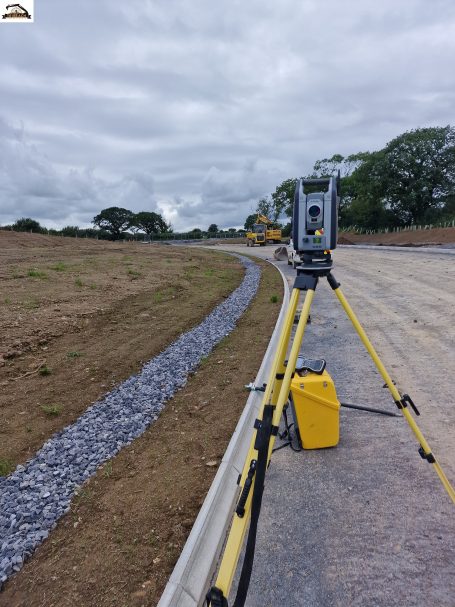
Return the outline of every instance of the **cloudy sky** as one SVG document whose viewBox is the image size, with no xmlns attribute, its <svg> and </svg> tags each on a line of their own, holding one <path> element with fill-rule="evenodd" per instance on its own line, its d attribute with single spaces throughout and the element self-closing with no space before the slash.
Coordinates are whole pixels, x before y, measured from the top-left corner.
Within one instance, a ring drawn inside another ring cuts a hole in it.
<svg viewBox="0 0 455 607">
<path fill-rule="evenodd" d="M 34 24 L 0 23 L 0 224 L 7 224 L 22 216 L 31 216 L 48 227 L 87 226 L 102 207 L 122 206 L 132 210 L 159 210 L 177 231 L 217 224 L 221 227 L 241 226 L 261 196 L 271 193 L 282 180 L 307 173 L 317 158 L 379 148 L 396 135 L 412 128 L 455 123 L 455 2 L 451 0 L 223 0 L 128 0 L 65 1 L 35 0 Z M 0 3 L 3 15 L 7 0 Z"/>
</svg>

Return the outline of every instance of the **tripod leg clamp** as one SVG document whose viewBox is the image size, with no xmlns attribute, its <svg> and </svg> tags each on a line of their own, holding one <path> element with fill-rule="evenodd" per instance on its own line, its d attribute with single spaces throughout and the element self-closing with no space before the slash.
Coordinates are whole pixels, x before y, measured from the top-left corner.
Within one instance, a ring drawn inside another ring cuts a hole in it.
<svg viewBox="0 0 455 607">
<path fill-rule="evenodd" d="M 228 607 L 228 603 L 226 598 L 223 593 L 220 589 L 216 587 L 212 587 L 209 591 L 206 596 L 206 607 Z"/>
<path fill-rule="evenodd" d="M 424 447 L 420 447 L 418 451 L 420 456 L 424 459 L 429 463 L 432 464 L 436 462 L 436 460 L 434 456 L 431 451 L 428 453 L 425 452 L 423 448 Z"/>
<path fill-rule="evenodd" d="M 402 400 L 396 401 L 395 402 L 395 403 L 400 410 L 407 407 L 408 403 L 410 405 L 414 412 L 417 416 L 420 416 L 420 413 L 410 396 L 408 394 L 404 394 L 401 399 Z"/>
</svg>

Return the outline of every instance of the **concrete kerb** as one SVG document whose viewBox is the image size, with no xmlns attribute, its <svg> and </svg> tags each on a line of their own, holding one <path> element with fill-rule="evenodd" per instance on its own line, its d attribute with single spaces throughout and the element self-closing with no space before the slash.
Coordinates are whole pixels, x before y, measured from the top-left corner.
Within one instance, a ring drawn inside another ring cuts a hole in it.
<svg viewBox="0 0 455 607">
<path fill-rule="evenodd" d="M 198 607 L 202 605 L 214 574 L 226 536 L 238 494 L 237 479 L 242 470 L 250 441 L 251 432 L 262 398 L 262 393 L 251 392 L 219 468 L 198 515 L 179 559 L 177 562 L 157 607 Z M 255 380 L 255 385 L 262 385 L 267 380 L 283 326 L 289 300 L 289 286 L 284 275 L 281 271 L 284 287 L 284 298 L 277 322 L 266 352 Z"/>
</svg>

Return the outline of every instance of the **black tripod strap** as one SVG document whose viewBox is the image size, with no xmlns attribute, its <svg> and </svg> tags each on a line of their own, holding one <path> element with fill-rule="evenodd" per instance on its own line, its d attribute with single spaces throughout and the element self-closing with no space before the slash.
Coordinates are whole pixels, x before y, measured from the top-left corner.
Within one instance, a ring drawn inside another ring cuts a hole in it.
<svg viewBox="0 0 455 607">
<path fill-rule="evenodd" d="M 251 517 L 246 549 L 236 596 L 233 607 L 243 607 L 245 603 L 250 581 L 253 566 L 258 522 L 262 503 L 265 475 L 267 467 L 268 454 L 272 425 L 274 405 L 266 405 L 264 408 L 263 417 L 257 430 L 255 448 L 258 452 L 256 472 L 252 500 Z"/>
</svg>

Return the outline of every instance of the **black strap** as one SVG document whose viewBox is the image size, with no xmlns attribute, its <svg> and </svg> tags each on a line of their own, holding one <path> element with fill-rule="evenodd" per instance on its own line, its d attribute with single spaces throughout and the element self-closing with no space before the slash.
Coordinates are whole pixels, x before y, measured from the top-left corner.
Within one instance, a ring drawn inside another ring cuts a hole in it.
<svg viewBox="0 0 455 607">
<path fill-rule="evenodd" d="M 257 430 L 255 448 L 258 452 L 251 511 L 251 518 L 245 554 L 236 596 L 233 607 L 243 607 L 245 603 L 250 581 L 253 565 L 258 522 L 261 508 L 265 476 L 267 465 L 269 445 L 272 428 L 272 422 L 274 409 L 274 405 L 266 405 L 264 408 L 263 417 Z"/>
<path fill-rule="evenodd" d="M 206 596 L 206 607 L 228 607 L 228 603 L 221 590 L 213 586 L 209 591 Z"/>
</svg>

